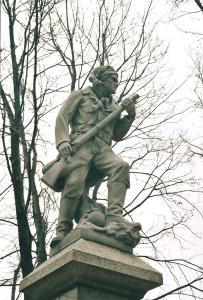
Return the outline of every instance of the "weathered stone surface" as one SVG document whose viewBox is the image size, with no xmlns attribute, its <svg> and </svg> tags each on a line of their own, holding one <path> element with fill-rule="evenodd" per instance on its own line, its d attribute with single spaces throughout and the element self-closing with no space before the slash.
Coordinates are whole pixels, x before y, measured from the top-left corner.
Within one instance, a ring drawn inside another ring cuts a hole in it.
<svg viewBox="0 0 203 300">
<path fill-rule="evenodd" d="M 134 297 L 123 296 L 118 294 L 107 292 L 100 289 L 96 289 L 80 286 L 77 288 L 75 288 L 70 291 L 63 294 L 64 295 L 59 296 L 53 300 L 133 300 L 140 299 L 138 294 L 137 296 L 136 294 L 136 299 L 134 294 Z"/>
<path fill-rule="evenodd" d="M 95 67 L 90 73 L 89 79 L 93 86 L 72 92 L 67 98 L 61 108 L 56 118 L 55 129 L 55 138 L 58 155 L 56 159 L 43 167 L 43 174 L 42 181 L 55 191 L 62 192 L 59 211 L 58 223 L 56 227 L 56 235 L 51 242 L 51 246 L 55 246 L 58 243 L 72 230 L 74 221 L 79 224 L 90 223 L 105 230 L 108 236 L 114 234 L 116 238 L 121 240 L 125 243 L 136 246 L 140 239 L 138 230 L 134 230 L 137 224 L 131 224 L 123 218 L 123 209 L 127 190 L 130 186 L 130 165 L 112 151 L 111 145 L 113 140 L 117 142 L 122 140 L 129 130 L 135 118 L 135 104 L 140 95 L 136 94 L 129 98 L 124 99 L 120 105 L 117 102 L 113 97 L 118 86 L 118 72 L 111 66 L 108 65 Z M 90 188 L 94 186 L 98 188 L 102 181 L 106 176 L 108 179 L 108 206 L 107 208 L 96 201 L 96 197 L 90 198 L 89 193 Z M 128 112 L 124 117 L 120 114 L 124 111 Z"/>
<path fill-rule="evenodd" d="M 30 300 L 92 300 L 120 300 L 141 299 L 146 292 L 162 284 L 162 275 L 146 263 L 134 255 L 123 251 L 80 238 L 72 244 L 62 250 L 40 266 L 24 279 L 21 283 L 20 290 L 29 295 Z"/>
<path fill-rule="evenodd" d="M 59 243 L 53 248 L 51 248 L 50 253 L 50 257 L 54 255 L 63 249 L 81 238 L 83 238 L 87 240 L 98 242 L 98 243 L 106 245 L 131 253 L 133 252 L 133 246 L 127 245 L 120 241 L 116 239 L 112 236 L 113 237 L 106 235 L 107 234 L 101 232 L 95 231 L 92 229 L 80 227 L 76 228 L 72 231 Z"/>
</svg>

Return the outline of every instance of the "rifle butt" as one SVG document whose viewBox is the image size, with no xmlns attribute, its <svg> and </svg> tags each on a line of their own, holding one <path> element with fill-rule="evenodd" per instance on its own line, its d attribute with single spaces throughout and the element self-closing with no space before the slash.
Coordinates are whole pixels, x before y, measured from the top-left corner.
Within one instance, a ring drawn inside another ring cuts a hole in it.
<svg viewBox="0 0 203 300">
<path fill-rule="evenodd" d="M 55 190 L 55 191 L 59 191 L 58 190 L 56 187 L 57 180 L 58 180 L 64 168 L 65 163 L 63 159 L 59 159 L 61 160 L 56 161 L 50 166 L 48 170 L 45 171 L 43 176 L 41 177 L 41 181 L 51 188 Z"/>
</svg>

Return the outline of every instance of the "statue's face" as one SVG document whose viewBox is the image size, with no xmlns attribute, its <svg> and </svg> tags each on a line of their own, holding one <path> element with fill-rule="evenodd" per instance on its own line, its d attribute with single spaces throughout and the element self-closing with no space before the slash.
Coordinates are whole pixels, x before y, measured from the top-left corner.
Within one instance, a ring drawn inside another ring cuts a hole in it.
<svg viewBox="0 0 203 300">
<path fill-rule="evenodd" d="M 116 90 L 118 86 L 118 77 L 115 75 L 111 75 L 107 77 L 106 77 L 102 80 L 103 84 L 102 86 L 104 90 L 105 95 L 110 95 L 115 94 Z"/>
</svg>

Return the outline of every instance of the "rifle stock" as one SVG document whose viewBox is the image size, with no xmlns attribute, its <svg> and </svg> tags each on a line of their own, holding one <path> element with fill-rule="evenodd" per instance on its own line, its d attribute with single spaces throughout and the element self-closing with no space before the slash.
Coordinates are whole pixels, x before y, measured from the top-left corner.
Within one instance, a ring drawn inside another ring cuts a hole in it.
<svg viewBox="0 0 203 300">
<path fill-rule="evenodd" d="M 41 177 L 41 181 L 51 188 L 55 190 L 60 192 L 60 188 L 59 191 L 56 184 L 56 182 L 60 175 L 61 171 L 64 167 L 65 162 L 64 162 L 63 158 L 59 159 L 56 159 L 52 161 L 46 165 L 44 167 L 42 170 L 43 176 Z"/>
</svg>

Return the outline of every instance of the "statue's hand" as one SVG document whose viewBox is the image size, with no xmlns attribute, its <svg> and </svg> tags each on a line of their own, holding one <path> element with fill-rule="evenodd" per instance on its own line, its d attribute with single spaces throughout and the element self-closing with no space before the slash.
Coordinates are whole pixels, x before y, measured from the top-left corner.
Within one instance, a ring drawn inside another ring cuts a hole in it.
<svg viewBox="0 0 203 300">
<path fill-rule="evenodd" d="M 130 116 L 135 116 L 135 107 L 136 101 L 139 97 L 139 96 L 137 93 L 136 95 L 130 98 L 125 99 L 122 103 L 122 105 Z"/>
<path fill-rule="evenodd" d="M 73 155 L 73 150 L 70 143 L 66 141 L 67 142 L 62 142 L 58 147 L 58 149 L 60 157 L 63 157 L 66 162 L 68 162 L 70 160 L 70 156 Z"/>
</svg>

